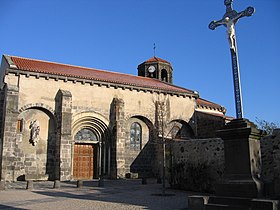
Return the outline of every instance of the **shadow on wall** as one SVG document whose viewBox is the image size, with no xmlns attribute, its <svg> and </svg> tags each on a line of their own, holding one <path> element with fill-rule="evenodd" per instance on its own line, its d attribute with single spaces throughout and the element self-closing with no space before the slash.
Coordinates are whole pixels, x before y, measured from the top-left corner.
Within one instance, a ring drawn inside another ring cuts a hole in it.
<svg viewBox="0 0 280 210">
<path fill-rule="evenodd" d="M 141 151 L 130 166 L 130 171 L 133 173 L 138 173 L 139 178 L 145 177 L 146 178 L 151 177 L 155 177 L 153 166 L 156 158 L 156 151 L 155 144 L 151 142 L 148 142 Z"/>
<path fill-rule="evenodd" d="M 58 169 L 59 171 L 59 162 L 57 156 L 58 151 L 56 143 L 56 131 L 55 133 L 56 128 L 56 124 L 54 119 L 52 118 L 50 118 L 49 123 L 49 127 L 47 143 L 47 155 L 46 172 L 49 176 L 49 180 L 52 180 L 59 179 L 58 173 L 59 174 Z"/>
</svg>

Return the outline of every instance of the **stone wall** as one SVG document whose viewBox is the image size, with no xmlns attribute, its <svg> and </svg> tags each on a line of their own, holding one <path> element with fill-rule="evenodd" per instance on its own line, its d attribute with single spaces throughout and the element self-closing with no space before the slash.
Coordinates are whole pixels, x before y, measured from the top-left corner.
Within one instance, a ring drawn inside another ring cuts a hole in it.
<svg viewBox="0 0 280 210">
<path fill-rule="evenodd" d="M 2 144 L 3 144 L 1 157 L 2 155 L 2 172 L 1 179 L 6 180 L 15 180 L 15 176 L 14 171 L 22 167 L 15 162 L 19 159 L 18 156 L 21 156 L 17 148 L 16 139 L 17 120 L 18 112 L 18 87 L 13 85 L 6 85 L 5 88 L 5 97 L 6 99 L 4 109 L 4 117 L 5 121 L 3 123 Z"/>
<path fill-rule="evenodd" d="M 82 119 L 77 117 L 83 113 L 87 112 L 95 116 L 105 124 L 111 134 L 109 141 L 111 148 L 111 160 L 110 165 L 111 171 L 110 175 L 115 178 L 124 176 L 131 171 L 136 171 L 141 176 L 151 175 L 153 170 L 154 160 L 150 154 L 154 154 L 155 149 L 153 145 L 146 145 L 150 139 L 153 125 L 155 120 L 155 112 L 154 101 L 164 94 L 152 91 L 144 91 L 131 88 L 116 87 L 108 84 L 100 84 L 88 83 L 66 80 L 59 80 L 49 77 L 44 78 L 28 75 L 20 77 L 20 81 L 16 83 L 16 75 L 9 74 L 5 76 L 5 81 L 15 83 L 20 86 L 19 101 L 18 108 L 24 107 L 29 104 L 41 103 L 55 111 L 58 118 L 57 145 L 60 149 L 56 153 L 63 159 L 63 163 L 59 166 L 61 179 L 71 179 L 71 164 L 73 157 L 73 150 L 71 151 L 70 142 L 74 143 L 73 138 L 78 130 L 74 130 L 75 124 Z M 193 114 L 195 102 L 193 98 L 176 95 L 169 95 L 170 113 L 169 120 L 185 121 L 186 124 Z M 128 143 L 130 140 L 130 125 L 133 121 L 140 123 L 143 129 L 142 144 L 142 150 L 136 151 L 130 149 Z M 64 90 L 72 94 L 71 110 L 66 113 L 60 105 L 61 102 L 56 98 L 58 90 Z M 63 134 L 59 124 L 69 127 L 67 129 L 72 129 L 71 134 L 70 132 Z M 72 113 L 72 127 L 70 125 L 70 116 Z M 62 115 L 65 119 L 65 123 L 61 122 Z M 66 144 L 64 148 L 61 143 Z M 113 103 L 117 98 L 116 104 Z M 48 87 L 46 88 L 37 88 L 39 87 Z"/>
<path fill-rule="evenodd" d="M 147 124 L 142 120 L 146 120 L 144 119 L 139 119 L 136 117 L 132 117 L 126 121 L 125 128 L 126 128 L 125 137 L 125 150 L 130 152 L 125 152 L 125 165 L 126 173 L 130 172 L 135 173 L 137 173 L 139 177 L 151 177 L 153 168 L 152 167 L 152 162 L 154 158 L 154 156 L 155 150 L 153 144 L 149 143 L 150 137 L 151 124 L 147 122 Z M 138 123 L 141 127 L 142 134 L 141 138 L 142 142 L 139 148 L 135 148 L 131 147 L 130 140 L 130 127 L 134 122 Z"/>
<path fill-rule="evenodd" d="M 210 139 L 180 140 L 174 140 L 172 144 L 169 147 L 170 152 L 169 159 L 169 176 L 170 182 L 173 187 L 189 190 L 205 192 L 213 192 L 215 183 L 223 181 L 222 180 L 224 169 L 224 144 L 222 139 L 218 138 L 214 138 Z M 275 194 L 280 196 L 280 129 L 275 129 L 272 135 L 266 136 L 260 140 L 261 148 L 261 159 L 262 163 L 261 174 L 261 178 L 264 183 L 265 195 L 269 196 Z"/>
<path fill-rule="evenodd" d="M 3 141 L 3 128 L 4 112 L 3 114 L 4 108 L 4 99 L 5 93 L 3 88 L 1 91 L 0 89 L 0 163 L 2 163 L 2 157 Z M 1 174 L 2 168 L 2 164 L 0 164 L 0 182 L 1 180 Z"/>
<path fill-rule="evenodd" d="M 54 135 L 54 120 L 51 114 L 43 111 L 43 110 L 33 108 L 22 111 L 18 116 L 18 127 L 16 133 L 16 137 L 15 141 L 16 145 L 17 156 L 14 161 L 14 163 L 17 167 L 16 166 L 13 173 L 14 179 L 21 180 L 27 179 L 42 180 L 46 180 L 49 178 L 53 178 L 54 174 L 54 152 L 56 139 Z M 38 124 L 39 128 L 39 136 L 35 145 L 32 140 L 31 129 L 31 125 L 34 120 L 36 120 Z"/>
<path fill-rule="evenodd" d="M 222 129 L 225 124 L 225 119 L 221 116 L 217 116 L 209 113 L 205 113 L 197 111 L 196 111 L 192 119 L 193 124 L 192 125 L 193 129 L 195 130 L 196 138 L 200 139 L 207 138 L 213 138 L 217 137 L 216 135 L 216 131 L 220 129 Z"/>
<path fill-rule="evenodd" d="M 275 129 L 272 135 L 267 136 L 261 139 L 261 143 L 262 165 L 262 171 L 261 175 L 263 180 L 265 183 L 265 188 L 266 194 L 271 194 L 275 193 L 280 196 L 280 129 Z"/>
<path fill-rule="evenodd" d="M 6 120 L 1 122 L 6 133 L 2 132 L 0 154 L 2 165 L 0 169 L 3 180 L 14 180 L 24 174 L 44 174 L 50 179 L 68 180 L 73 178 L 73 159 L 75 141 L 73 136 L 83 128 L 93 128 L 92 130 L 100 133 L 100 139 L 106 139 L 105 153 L 110 160 L 100 163 L 100 167 L 111 169 L 110 174 L 112 178 L 124 177 L 126 173 L 135 172 L 142 176 L 150 176 L 159 174 L 157 167 L 161 164 L 159 159 L 161 152 L 161 144 L 152 143 L 156 136 L 154 132 L 156 114 L 155 101 L 162 97 L 168 99 L 168 122 L 176 123 L 183 131 L 184 136 L 188 127 L 196 105 L 196 99 L 191 95 L 167 92 L 156 89 L 143 88 L 127 85 L 114 84 L 98 81 L 92 81 L 75 78 L 71 78 L 31 72 L 24 73 L 14 68 L 9 70 L 9 66 L 4 63 L 1 69 L 0 75 L 4 82 L 0 81 L 0 86 L 7 85 L 3 115 Z M 34 116 L 42 122 L 41 129 L 42 139 L 36 148 L 29 143 L 30 132 L 27 128 Z M 142 126 L 142 148 L 136 151 L 130 148 L 130 126 L 134 121 Z M 18 123 L 22 118 L 26 128 L 23 133 L 18 133 Z M 212 129 L 206 131 L 206 127 L 196 127 L 207 136 Z M 43 128 L 43 124 L 49 121 L 51 126 Z M 198 117 L 199 123 L 204 122 L 201 117 Z M 0 105 L 4 103 L 0 96 Z M 211 120 L 207 120 L 208 124 L 213 124 Z"/>
<path fill-rule="evenodd" d="M 184 140 L 174 140 L 170 147 L 172 161 L 169 160 L 169 172 L 170 182 L 173 187 L 187 190 L 209 192 L 213 192 L 214 188 L 214 184 L 222 180 L 222 178 L 224 171 L 224 148 L 223 141 L 218 138 L 214 138 L 210 139 Z"/>
<path fill-rule="evenodd" d="M 71 92 L 64 90 L 59 90 L 56 96 L 56 106 L 57 126 L 57 130 L 59 134 L 57 141 L 56 150 L 57 160 L 59 160 L 60 164 L 58 168 L 59 168 L 60 177 L 54 177 L 63 181 L 72 179 L 72 149 L 73 139 L 71 135 L 72 131 L 72 97 Z"/>
</svg>

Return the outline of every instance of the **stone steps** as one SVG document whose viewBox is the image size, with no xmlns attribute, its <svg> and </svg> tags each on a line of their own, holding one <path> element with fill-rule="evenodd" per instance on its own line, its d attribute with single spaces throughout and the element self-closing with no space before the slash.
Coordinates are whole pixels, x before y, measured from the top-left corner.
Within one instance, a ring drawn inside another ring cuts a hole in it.
<svg viewBox="0 0 280 210">
<path fill-rule="evenodd" d="M 215 204 L 206 204 L 204 208 L 206 210 L 249 210 L 249 207 L 245 207 L 236 205 L 236 206 L 231 205 Z"/>
<path fill-rule="evenodd" d="M 188 204 L 189 210 L 244 210 L 280 210 L 280 200 L 276 199 L 270 199 L 266 198 L 266 199 L 257 198 L 253 199 L 252 198 L 232 197 L 218 196 L 198 195 L 194 195 L 192 196 L 188 196 Z"/>
<path fill-rule="evenodd" d="M 238 197 L 230 197 L 210 196 L 206 205 L 205 203 L 205 210 L 278 210 L 279 208 L 279 200 L 261 199 L 244 198 Z"/>
<path fill-rule="evenodd" d="M 234 197 L 230 197 L 210 196 L 208 202 L 205 206 L 205 209 L 208 210 L 216 210 L 220 209 L 231 210 L 249 210 L 249 208 L 251 204 L 251 199 L 249 198 Z"/>
<path fill-rule="evenodd" d="M 208 203 L 215 203 L 227 205 L 236 205 L 238 204 L 240 206 L 249 206 L 251 201 L 251 198 L 234 197 L 230 197 L 216 196 L 213 196 L 209 197 Z"/>
</svg>

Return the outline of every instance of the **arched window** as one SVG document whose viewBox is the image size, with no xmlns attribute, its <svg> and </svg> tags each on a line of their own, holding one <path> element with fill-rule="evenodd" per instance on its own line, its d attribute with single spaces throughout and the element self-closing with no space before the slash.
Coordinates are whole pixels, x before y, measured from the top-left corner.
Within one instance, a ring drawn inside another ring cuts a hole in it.
<svg viewBox="0 0 280 210">
<path fill-rule="evenodd" d="M 168 75 L 167 70 L 163 69 L 162 68 L 161 75 L 161 80 L 165 82 L 168 82 Z"/>
<path fill-rule="evenodd" d="M 85 128 L 82 129 L 78 132 L 76 134 L 74 138 L 77 141 L 98 141 L 98 140 L 95 134 L 92 130 Z"/>
<path fill-rule="evenodd" d="M 130 131 L 130 148 L 133 149 L 137 150 L 141 149 L 141 144 L 142 138 L 141 140 L 142 135 L 142 131 L 141 126 L 139 123 L 135 122 L 131 124 Z"/>
</svg>

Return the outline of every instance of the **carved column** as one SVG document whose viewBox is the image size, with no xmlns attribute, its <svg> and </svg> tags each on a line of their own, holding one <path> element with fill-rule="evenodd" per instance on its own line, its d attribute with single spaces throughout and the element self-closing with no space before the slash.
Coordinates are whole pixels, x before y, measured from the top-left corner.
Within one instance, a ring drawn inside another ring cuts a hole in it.
<svg viewBox="0 0 280 210">
<path fill-rule="evenodd" d="M 72 118 L 72 96 L 71 92 L 63 90 L 59 90 L 56 97 L 56 107 L 57 123 L 58 139 L 56 147 L 57 149 L 56 155 L 57 157 L 57 164 L 58 162 L 56 173 L 56 178 L 60 178 L 61 181 L 68 180 L 72 179 L 71 175 L 72 169 L 72 138 L 71 134 Z"/>
</svg>

